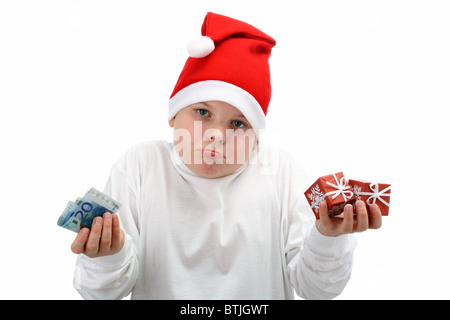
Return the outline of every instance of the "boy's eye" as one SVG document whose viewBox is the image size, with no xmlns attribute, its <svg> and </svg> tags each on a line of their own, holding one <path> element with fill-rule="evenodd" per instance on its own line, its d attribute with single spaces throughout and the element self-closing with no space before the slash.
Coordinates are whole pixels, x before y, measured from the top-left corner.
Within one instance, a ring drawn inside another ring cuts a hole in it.
<svg viewBox="0 0 450 320">
<path fill-rule="evenodd" d="M 238 128 L 242 128 L 246 127 L 245 123 L 244 123 L 240 121 L 234 120 L 236 121 L 232 121 L 232 125 Z"/>
<path fill-rule="evenodd" d="M 197 109 L 197 113 L 201 116 L 207 116 L 209 115 L 209 111 L 208 111 L 204 109 Z"/>
</svg>

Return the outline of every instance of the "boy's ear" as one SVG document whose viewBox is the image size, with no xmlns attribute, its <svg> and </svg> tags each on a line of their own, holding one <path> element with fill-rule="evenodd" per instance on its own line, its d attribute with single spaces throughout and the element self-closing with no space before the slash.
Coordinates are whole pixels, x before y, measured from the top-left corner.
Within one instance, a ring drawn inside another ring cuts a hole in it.
<svg viewBox="0 0 450 320">
<path fill-rule="evenodd" d="M 254 143 L 254 145 L 252 149 L 252 151 L 256 150 L 259 143 L 258 139 L 256 139 Z"/>
<path fill-rule="evenodd" d="M 169 121 L 169 126 L 173 128 L 174 126 L 175 117 L 173 118 Z"/>
</svg>

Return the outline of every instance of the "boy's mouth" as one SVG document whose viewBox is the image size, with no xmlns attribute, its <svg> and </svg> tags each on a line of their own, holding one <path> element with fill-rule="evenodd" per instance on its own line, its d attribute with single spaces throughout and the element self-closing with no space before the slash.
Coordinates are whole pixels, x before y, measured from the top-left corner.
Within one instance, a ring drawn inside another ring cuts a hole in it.
<svg viewBox="0 0 450 320">
<path fill-rule="evenodd" d="M 203 156 L 206 157 L 218 159 L 221 159 L 226 158 L 221 153 L 215 150 L 207 149 L 202 149 L 201 151 Z"/>
</svg>

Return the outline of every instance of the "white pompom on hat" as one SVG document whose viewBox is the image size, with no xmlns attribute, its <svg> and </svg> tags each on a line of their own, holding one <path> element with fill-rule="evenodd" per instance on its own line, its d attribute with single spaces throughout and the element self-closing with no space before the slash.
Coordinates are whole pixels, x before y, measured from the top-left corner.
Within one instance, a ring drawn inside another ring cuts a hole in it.
<svg viewBox="0 0 450 320">
<path fill-rule="evenodd" d="M 195 58 L 203 58 L 209 55 L 215 48 L 214 41 L 210 38 L 206 36 L 202 36 L 201 38 L 196 39 L 192 41 L 188 44 L 187 49 L 188 52 L 190 57 Z"/>
</svg>

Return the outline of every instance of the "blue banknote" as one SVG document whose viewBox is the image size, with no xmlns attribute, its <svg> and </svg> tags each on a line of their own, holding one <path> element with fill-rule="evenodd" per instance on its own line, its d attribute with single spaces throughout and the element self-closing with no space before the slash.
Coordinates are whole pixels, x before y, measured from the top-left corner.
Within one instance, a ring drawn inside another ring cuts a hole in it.
<svg viewBox="0 0 450 320">
<path fill-rule="evenodd" d="M 104 212 L 116 213 L 120 207 L 120 203 L 92 187 L 84 196 L 83 198 L 77 198 L 75 202 L 69 201 L 65 209 L 59 218 L 57 224 L 62 227 L 72 231 L 77 232 L 83 227 L 91 228 L 94 218 L 98 216 L 103 216 Z"/>
</svg>

